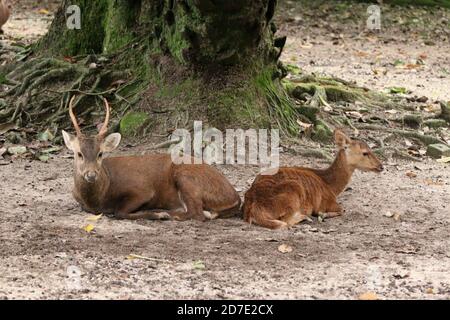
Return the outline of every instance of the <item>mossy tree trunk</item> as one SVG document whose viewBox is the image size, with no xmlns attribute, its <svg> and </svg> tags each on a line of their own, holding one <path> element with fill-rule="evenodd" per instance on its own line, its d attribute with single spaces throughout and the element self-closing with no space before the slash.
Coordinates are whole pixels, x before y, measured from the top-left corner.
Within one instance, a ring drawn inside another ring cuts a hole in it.
<svg viewBox="0 0 450 320">
<path fill-rule="evenodd" d="M 152 41 L 155 48 L 175 58 L 179 64 L 218 64 L 226 65 L 247 64 L 255 59 L 265 63 L 273 62 L 278 55 L 273 43 L 274 25 L 271 23 L 275 10 L 277 0 L 99 0 L 95 1 L 83 0 L 64 0 L 48 33 L 41 43 L 41 47 L 61 55 L 74 55 L 96 53 L 111 53 L 132 41 L 138 36 L 146 36 Z M 82 30 L 67 30 L 66 25 L 66 7 L 76 4 L 81 8 L 82 20 Z"/>
<path fill-rule="evenodd" d="M 272 21 L 278 0 L 67 0 L 63 0 L 48 33 L 34 47 L 35 56 L 45 58 L 52 57 L 57 60 L 76 61 L 82 67 L 67 66 L 75 75 L 76 83 L 63 87 L 71 92 L 76 91 L 103 92 L 112 83 L 120 79 L 120 71 L 129 75 L 127 81 L 133 82 L 122 92 L 115 92 L 113 99 L 128 111 L 135 108 L 147 111 L 137 100 L 148 90 L 152 92 L 152 105 L 158 105 L 159 112 L 166 105 L 175 105 L 173 109 L 188 113 L 191 121 L 194 117 L 203 117 L 214 126 L 223 127 L 231 124 L 235 126 L 267 126 L 276 122 L 275 117 L 290 119 L 290 123 L 295 125 L 292 106 L 288 101 L 280 81 L 284 72 L 278 60 L 285 42 L 285 37 L 275 38 L 276 28 Z M 81 30 L 69 30 L 66 25 L 67 9 L 71 5 L 78 5 L 81 10 Z M 110 71 L 107 78 L 104 71 L 96 80 L 84 81 L 94 72 L 86 67 L 101 56 L 107 57 L 109 63 L 97 63 Z M 57 113 L 58 118 L 51 121 L 63 120 L 63 109 L 67 109 L 67 93 L 62 104 L 65 108 L 51 111 Z M 36 96 L 30 92 L 26 103 L 32 105 Z M 52 61 L 51 65 L 62 67 L 58 62 Z M 179 125 L 179 119 L 167 127 Z M 23 80 L 15 75 L 17 81 Z"/>
</svg>

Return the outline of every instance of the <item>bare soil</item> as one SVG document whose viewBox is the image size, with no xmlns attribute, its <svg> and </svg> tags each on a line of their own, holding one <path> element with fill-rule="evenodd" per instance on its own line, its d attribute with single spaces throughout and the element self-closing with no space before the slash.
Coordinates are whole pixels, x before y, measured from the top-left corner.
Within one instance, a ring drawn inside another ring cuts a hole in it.
<svg viewBox="0 0 450 320">
<path fill-rule="evenodd" d="M 136 299 L 143 298 L 166 299 L 182 298 L 221 299 L 265 298 L 284 299 L 357 299 L 362 293 L 373 292 L 379 299 L 450 299 L 450 175 L 449 164 L 441 164 L 431 160 L 415 163 L 392 159 L 386 160 L 386 169 L 382 174 L 356 173 L 349 187 L 339 198 L 346 211 L 343 217 L 301 224 L 287 231 L 272 231 L 249 225 L 237 218 L 200 223 L 195 221 L 183 222 L 121 221 L 105 216 L 96 221 L 89 221 L 90 215 L 82 211 L 72 197 L 72 159 L 67 151 L 52 157 L 48 163 L 18 159 L 0 163 L 0 192 L 2 203 L 0 210 L 0 299 Z M 327 27 L 319 26 L 312 27 L 315 43 L 308 49 L 303 48 L 304 26 L 296 28 L 296 20 L 283 22 L 280 32 L 285 31 L 290 39 L 283 60 L 297 63 L 307 71 L 319 71 L 354 80 L 369 87 L 381 89 L 391 84 L 405 86 L 417 93 L 435 99 L 449 99 L 449 76 L 439 70 L 449 67 L 449 43 L 444 39 L 437 39 L 435 46 L 428 48 L 411 41 L 384 44 L 382 39 L 375 40 L 375 50 L 360 40 L 349 37 L 342 46 L 332 44 Z M 404 60 L 424 52 L 427 56 L 427 69 L 403 74 L 388 66 L 387 75 L 379 78 L 370 73 L 372 55 L 379 51 L 386 62 L 401 56 Z M 247 166 L 219 166 L 243 196 L 260 168 Z M 304 158 L 283 152 L 281 158 L 282 165 L 326 166 L 326 161 Z M 153 142 L 147 141 L 133 147 L 122 147 L 118 154 L 138 154 L 149 151 Z M 7 36 L 22 34 L 19 11 L 5 28 Z M 370 52 L 355 59 L 352 48 Z M 278 249 L 283 243 L 293 248 L 291 252 L 282 253 Z M 293 15 L 306 15 L 304 8 L 294 7 Z M 90 223 L 96 228 L 89 233 L 82 228 Z M 147 258 L 130 259 L 130 253 Z M 47 25 L 42 19 L 36 25 Z M 317 63 L 307 65 L 311 59 Z M 41 15 L 33 12 L 36 19 Z M 282 21 L 287 15 L 279 16 Z"/>
</svg>

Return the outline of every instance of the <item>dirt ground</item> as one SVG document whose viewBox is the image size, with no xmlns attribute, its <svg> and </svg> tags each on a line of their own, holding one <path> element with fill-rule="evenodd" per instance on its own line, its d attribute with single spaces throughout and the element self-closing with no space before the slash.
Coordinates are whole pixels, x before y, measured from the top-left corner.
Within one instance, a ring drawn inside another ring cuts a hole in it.
<svg viewBox="0 0 450 320">
<path fill-rule="evenodd" d="M 165 299 L 217 298 L 222 299 L 268 298 L 279 299 L 357 299 L 362 294 L 371 292 L 381 299 L 450 299 L 450 203 L 450 166 L 431 160 L 416 163 L 395 159 L 385 160 L 386 169 L 382 174 L 356 173 L 349 187 L 339 198 L 346 210 L 344 216 L 320 222 L 304 223 L 286 231 L 272 231 L 246 224 L 238 218 L 201 223 L 193 221 L 185 222 L 120 221 L 104 216 L 97 221 L 89 221 L 90 215 L 83 212 L 71 196 L 72 180 L 72 160 L 65 150 L 47 163 L 17 159 L 11 162 L 0 162 L 0 191 L 2 202 L 0 209 L 0 299 L 137 299 L 142 298 Z M 372 42 L 348 35 L 361 32 L 350 24 L 340 31 L 339 45 L 329 33 L 330 26 L 315 25 L 305 41 L 305 31 L 312 27 L 305 11 L 289 2 L 279 13 L 280 31 L 290 36 L 283 61 L 298 64 L 307 71 L 333 74 L 372 88 L 383 89 L 392 85 L 406 87 L 419 96 L 424 95 L 433 99 L 450 100 L 449 54 L 450 50 L 448 39 L 438 38 L 433 46 L 422 45 L 422 39 L 409 40 L 405 34 L 392 33 L 401 40 L 385 43 L 385 36 L 376 36 Z M 19 37 L 25 28 L 31 38 L 44 32 L 49 20 L 40 11 L 42 4 L 32 10 L 24 5 L 25 12 L 17 12 L 5 28 L 7 37 Z M 241 194 L 247 190 L 259 170 L 255 167 L 219 166 Z M 416 59 L 419 54 L 426 54 L 426 68 L 413 71 L 400 69 L 388 64 L 397 59 Z M 327 166 L 327 161 L 297 157 L 282 151 L 281 164 L 289 165 Z M 150 149 L 152 144 L 148 142 L 134 147 L 121 147 L 119 154 L 138 154 Z M 278 249 L 282 243 L 292 247 L 292 252 L 282 253 Z M 373 73 L 374 66 L 388 70 L 381 76 Z M 30 28 L 26 16 L 36 20 L 37 29 Z M 96 228 L 90 234 L 82 228 L 90 223 Z M 130 259 L 130 253 L 147 258 Z"/>
</svg>

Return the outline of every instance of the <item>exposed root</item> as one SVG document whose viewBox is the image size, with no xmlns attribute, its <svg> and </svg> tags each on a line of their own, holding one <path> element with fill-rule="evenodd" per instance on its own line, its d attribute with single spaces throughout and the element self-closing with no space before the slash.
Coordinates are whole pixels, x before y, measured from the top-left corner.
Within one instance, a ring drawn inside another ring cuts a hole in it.
<svg viewBox="0 0 450 320">
<path fill-rule="evenodd" d="M 386 151 L 390 151 L 393 152 L 393 155 L 403 159 L 409 160 L 410 161 L 421 162 L 422 160 L 416 157 L 412 156 L 405 152 L 397 148 L 393 147 L 380 147 L 382 148 L 375 149 L 374 152 L 379 155 L 381 156 L 385 156 Z"/>
<path fill-rule="evenodd" d="M 410 131 L 398 129 L 387 128 L 382 126 L 370 124 L 361 124 L 356 126 L 358 129 L 367 130 L 371 130 L 389 132 L 403 137 L 416 139 L 426 145 L 437 143 L 444 143 L 442 140 L 430 135 L 425 135 L 420 133 L 416 131 Z"/>
<path fill-rule="evenodd" d="M 77 63 L 73 63 L 52 58 L 34 58 L 15 67 L 4 76 L 4 82 L 9 88 L 4 92 L 0 94 L 0 98 L 6 98 L 6 103 L 0 106 L 0 123 L 7 122 L 14 122 L 19 126 L 32 121 L 35 126 L 54 127 L 61 122 L 67 122 L 66 117 L 70 96 L 79 92 L 80 97 L 76 102 L 74 107 L 81 105 L 85 99 L 94 96 L 100 96 L 112 94 L 116 94 L 121 88 L 120 84 L 106 90 L 100 90 L 124 75 L 119 72 L 106 72 L 101 68 L 89 67 L 94 57 L 88 56 Z M 80 116 L 86 115 L 93 111 L 95 105 L 78 111 Z M 120 97 L 122 101 L 127 101 L 126 97 Z M 59 107 L 55 107 L 59 101 Z"/>
</svg>

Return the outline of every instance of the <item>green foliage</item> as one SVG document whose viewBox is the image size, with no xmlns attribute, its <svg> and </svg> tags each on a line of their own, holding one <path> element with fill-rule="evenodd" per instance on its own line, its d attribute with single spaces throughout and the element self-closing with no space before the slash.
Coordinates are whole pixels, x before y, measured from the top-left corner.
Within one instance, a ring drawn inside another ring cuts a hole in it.
<svg viewBox="0 0 450 320">
<path fill-rule="evenodd" d="M 120 133 L 125 136 L 132 136 L 136 135 L 141 127 L 146 123 L 149 118 L 148 114 L 147 114 L 143 112 L 130 112 L 123 117 L 120 122 Z"/>
</svg>

